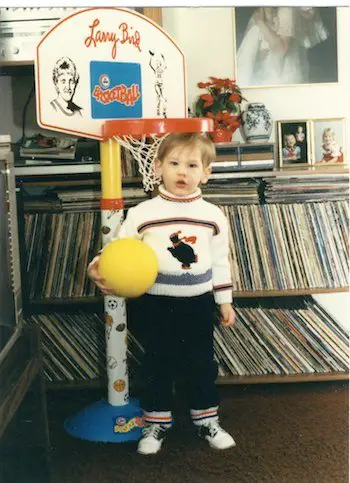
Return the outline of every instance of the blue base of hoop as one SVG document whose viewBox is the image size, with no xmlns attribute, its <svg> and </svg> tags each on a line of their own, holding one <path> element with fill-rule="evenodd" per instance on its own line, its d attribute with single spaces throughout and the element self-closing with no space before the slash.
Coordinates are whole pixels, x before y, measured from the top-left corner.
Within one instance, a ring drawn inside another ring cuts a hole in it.
<svg viewBox="0 0 350 483">
<path fill-rule="evenodd" d="M 137 441 L 140 439 L 143 426 L 142 415 L 142 411 L 136 399 L 130 399 L 128 405 L 118 406 L 112 406 L 105 400 L 101 400 L 87 407 L 75 415 L 71 416 L 65 421 L 64 426 L 66 430 L 71 436 L 90 441 L 99 442 L 107 442 L 118 443 L 132 441 Z"/>
</svg>

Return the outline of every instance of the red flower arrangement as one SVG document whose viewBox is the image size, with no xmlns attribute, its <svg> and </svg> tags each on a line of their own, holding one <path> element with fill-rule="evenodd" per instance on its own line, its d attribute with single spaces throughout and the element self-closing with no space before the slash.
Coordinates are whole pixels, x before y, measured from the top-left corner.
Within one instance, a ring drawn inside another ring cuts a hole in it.
<svg viewBox="0 0 350 483">
<path fill-rule="evenodd" d="M 200 82 L 197 84 L 199 88 L 206 89 L 208 93 L 200 95 L 195 104 L 195 115 L 198 117 L 208 117 L 213 119 L 216 133 L 211 137 L 217 142 L 231 140 L 233 132 L 241 125 L 241 101 L 245 100 L 242 96 L 241 91 L 235 82 L 235 80 L 231 80 L 227 78 L 223 79 L 209 76 L 210 82 Z M 219 140 L 217 136 L 219 134 Z"/>
</svg>

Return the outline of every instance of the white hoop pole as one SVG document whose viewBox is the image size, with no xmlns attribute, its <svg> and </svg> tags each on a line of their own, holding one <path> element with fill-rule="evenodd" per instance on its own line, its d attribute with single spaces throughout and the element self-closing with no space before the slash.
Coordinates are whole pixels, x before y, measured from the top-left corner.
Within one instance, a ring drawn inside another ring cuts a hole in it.
<svg viewBox="0 0 350 483">
<path fill-rule="evenodd" d="M 127 324 L 125 299 L 115 296 L 104 296 L 104 303 L 105 315 L 106 355 L 108 386 L 108 404 L 115 406 L 120 406 L 129 404 L 129 385 L 127 363 Z M 104 247 L 113 238 L 117 236 L 120 227 L 123 220 L 123 207 L 120 146 L 113 138 L 100 143 L 101 171 L 101 202 L 102 242 Z"/>
</svg>

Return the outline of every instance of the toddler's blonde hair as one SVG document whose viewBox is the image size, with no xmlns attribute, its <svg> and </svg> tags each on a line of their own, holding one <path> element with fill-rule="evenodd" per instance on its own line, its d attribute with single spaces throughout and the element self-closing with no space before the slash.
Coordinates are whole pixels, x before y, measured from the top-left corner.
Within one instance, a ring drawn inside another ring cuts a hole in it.
<svg viewBox="0 0 350 483">
<path fill-rule="evenodd" d="M 333 129 L 331 128 L 325 128 L 323 132 L 322 137 L 323 139 L 326 135 L 330 135 L 334 140 L 335 136 L 335 133 Z"/>
<path fill-rule="evenodd" d="M 190 146 L 198 146 L 200 150 L 203 166 L 205 168 L 207 167 L 215 160 L 216 156 L 215 144 L 211 140 L 200 133 L 171 133 L 162 141 L 158 149 L 157 156 L 158 160 L 162 163 L 168 154 L 175 148 L 179 146 L 187 147 Z"/>
</svg>

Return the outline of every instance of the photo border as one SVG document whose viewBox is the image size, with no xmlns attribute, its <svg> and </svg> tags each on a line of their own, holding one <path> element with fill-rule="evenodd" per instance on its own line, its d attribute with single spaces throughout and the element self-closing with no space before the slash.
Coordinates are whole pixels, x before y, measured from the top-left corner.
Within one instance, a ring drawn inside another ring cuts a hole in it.
<svg viewBox="0 0 350 483">
<path fill-rule="evenodd" d="M 329 85 L 334 85 L 339 84 L 339 36 L 338 29 L 339 25 L 338 14 L 338 6 L 334 5 L 323 6 L 321 5 L 311 5 L 318 8 L 324 7 L 331 8 L 335 8 L 336 47 L 337 45 L 336 53 L 337 71 L 338 69 L 337 81 L 327 82 L 299 83 L 300 84 L 283 84 L 249 85 L 245 85 L 240 82 L 238 69 L 237 62 L 237 53 L 236 30 L 236 9 L 239 8 L 254 7 L 258 8 L 264 5 L 252 5 L 248 4 L 232 8 L 232 29 L 233 37 L 234 65 L 234 77 L 239 85 L 240 89 L 262 89 L 269 88 L 292 87 L 316 86 Z M 288 7 L 291 8 L 296 8 L 294 7 Z"/>
<path fill-rule="evenodd" d="M 311 136 L 312 166 L 316 168 L 316 169 L 321 168 L 338 166 L 339 167 L 348 166 L 348 160 L 346 147 L 347 141 L 346 137 L 347 129 L 346 131 L 347 123 L 347 117 L 335 117 L 333 118 L 313 118 L 310 120 L 311 128 L 310 132 Z M 316 163 L 315 132 L 315 123 L 320 121 L 325 122 L 342 121 L 342 141 L 343 163 Z"/>
<path fill-rule="evenodd" d="M 277 134 L 276 136 L 277 140 L 278 158 L 278 162 L 277 164 L 279 169 L 300 168 L 304 169 L 307 167 L 311 168 L 312 164 L 311 133 L 312 129 L 311 120 L 309 119 L 288 119 L 286 120 L 280 120 L 276 121 Z M 307 148 L 307 162 L 303 163 L 297 162 L 285 164 L 283 162 L 282 149 L 283 149 L 282 126 L 284 124 L 289 124 L 292 123 L 305 123 L 307 132 L 306 134 Z"/>
</svg>

